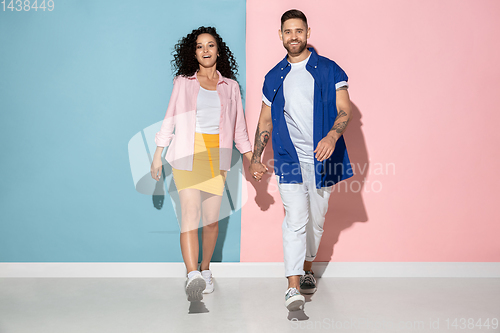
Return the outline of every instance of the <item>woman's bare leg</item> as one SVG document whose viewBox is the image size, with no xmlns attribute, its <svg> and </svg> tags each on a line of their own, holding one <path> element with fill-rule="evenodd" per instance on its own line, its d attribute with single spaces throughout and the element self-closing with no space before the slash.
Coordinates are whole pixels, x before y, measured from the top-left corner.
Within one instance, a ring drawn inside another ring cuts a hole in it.
<svg viewBox="0 0 500 333">
<path fill-rule="evenodd" d="M 208 270 L 209 266 L 215 247 L 217 240 L 219 228 L 218 227 L 218 222 L 222 197 L 220 196 L 204 192 L 201 192 L 202 208 L 203 229 L 202 234 L 202 242 L 203 255 L 201 265 L 201 270 Z"/>
<path fill-rule="evenodd" d="M 179 193 L 182 215 L 180 240 L 182 256 L 188 273 L 197 269 L 199 248 L 198 237 L 198 230 L 201 213 L 201 199 L 200 190 L 187 188 L 180 191 Z"/>
</svg>

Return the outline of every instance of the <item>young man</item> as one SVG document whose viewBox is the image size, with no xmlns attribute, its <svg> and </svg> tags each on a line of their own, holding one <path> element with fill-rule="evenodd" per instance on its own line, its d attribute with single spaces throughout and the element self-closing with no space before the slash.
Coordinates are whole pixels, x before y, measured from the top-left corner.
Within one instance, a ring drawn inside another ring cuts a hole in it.
<svg viewBox="0 0 500 333">
<path fill-rule="evenodd" d="M 347 90 L 347 75 L 336 63 L 317 54 L 313 48 L 307 49 L 307 40 L 311 34 L 305 16 L 300 10 L 289 10 L 282 15 L 279 36 L 287 52 L 287 56 L 266 74 L 263 90 L 263 102 L 255 139 L 254 152 L 249 170 L 255 179 L 259 181 L 267 169 L 261 161 L 262 154 L 272 131 L 272 141 L 274 153 L 274 169 L 285 211 L 285 216 L 282 227 L 285 270 L 285 274 L 288 279 L 288 289 L 285 294 L 285 305 L 291 311 L 300 309 L 306 300 L 300 293 L 315 293 L 316 283 L 312 269 L 312 262 L 315 258 L 321 238 L 330 195 L 333 185 L 352 176 L 352 172 L 343 135 L 351 116 L 350 100 Z"/>
</svg>

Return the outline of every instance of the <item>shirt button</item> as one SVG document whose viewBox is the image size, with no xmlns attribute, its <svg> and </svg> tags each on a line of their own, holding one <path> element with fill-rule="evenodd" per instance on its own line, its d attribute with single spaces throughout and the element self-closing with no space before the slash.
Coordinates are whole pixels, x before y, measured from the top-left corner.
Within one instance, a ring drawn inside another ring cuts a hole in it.
<svg viewBox="0 0 500 333">
<path fill-rule="evenodd" d="M 281 76 L 281 79 L 283 79 L 283 76 Z"/>
<path fill-rule="evenodd" d="M 273 90 L 276 91 L 276 89 Z"/>
<path fill-rule="evenodd" d="M 317 66 L 314 67 L 317 68 Z"/>
<path fill-rule="evenodd" d="M 280 69 L 283 70 L 283 68 Z"/>
</svg>

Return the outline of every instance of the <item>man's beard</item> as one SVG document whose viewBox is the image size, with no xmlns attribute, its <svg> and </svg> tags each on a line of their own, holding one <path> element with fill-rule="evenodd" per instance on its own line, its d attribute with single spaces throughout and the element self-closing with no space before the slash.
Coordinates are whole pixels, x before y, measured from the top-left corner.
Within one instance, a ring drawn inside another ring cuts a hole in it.
<svg viewBox="0 0 500 333">
<path fill-rule="evenodd" d="M 303 42 L 299 42 L 298 48 L 296 50 L 298 51 L 293 51 L 288 43 L 284 44 L 286 43 L 283 44 L 289 55 L 295 56 L 300 54 L 306 49 L 307 45 L 307 41 L 301 41 Z"/>
</svg>

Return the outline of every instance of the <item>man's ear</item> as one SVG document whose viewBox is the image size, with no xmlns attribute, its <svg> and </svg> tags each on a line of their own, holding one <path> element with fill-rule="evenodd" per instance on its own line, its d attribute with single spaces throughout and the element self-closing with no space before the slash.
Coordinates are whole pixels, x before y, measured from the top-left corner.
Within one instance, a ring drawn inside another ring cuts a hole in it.
<svg viewBox="0 0 500 333">
<path fill-rule="evenodd" d="M 280 40 L 283 41 L 282 34 L 281 28 L 280 30 L 279 28 L 278 32 Z"/>
</svg>

